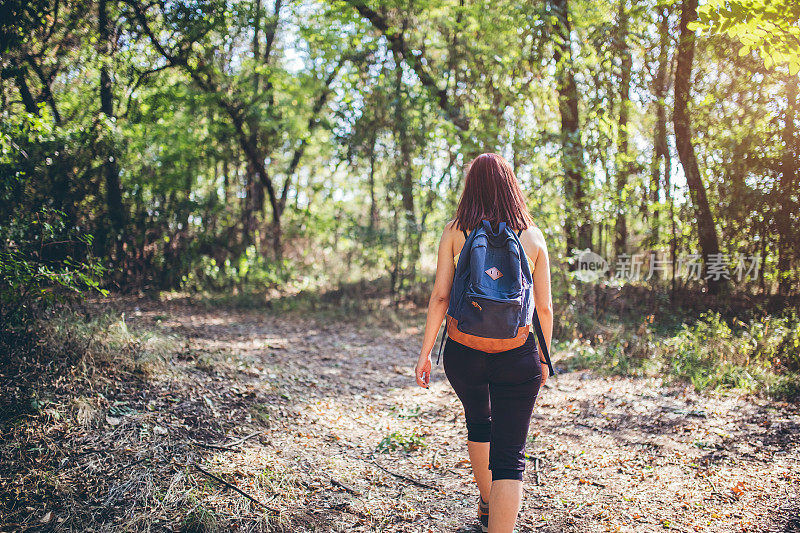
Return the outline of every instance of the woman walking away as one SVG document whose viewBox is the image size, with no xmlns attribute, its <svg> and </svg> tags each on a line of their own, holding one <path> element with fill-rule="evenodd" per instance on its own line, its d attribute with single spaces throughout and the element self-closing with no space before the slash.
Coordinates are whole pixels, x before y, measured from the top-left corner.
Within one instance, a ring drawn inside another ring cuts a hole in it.
<svg viewBox="0 0 800 533">
<path fill-rule="evenodd" d="M 542 232 L 534 226 L 516 177 L 509 164 L 498 154 L 484 153 L 471 162 L 455 217 L 445 227 L 439 244 L 436 277 L 429 304 L 422 348 L 415 371 L 417 384 L 428 389 L 431 369 L 431 355 L 441 323 L 446 316 L 447 324 L 443 358 L 445 374 L 464 407 L 467 432 L 467 449 L 480 496 L 478 515 L 483 532 L 513 532 L 521 502 L 523 473 L 525 468 L 524 451 L 533 407 L 539 391 L 552 369 L 549 358 L 553 321 L 548 253 Z M 535 345 L 538 333 L 540 349 Z"/>
</svg>

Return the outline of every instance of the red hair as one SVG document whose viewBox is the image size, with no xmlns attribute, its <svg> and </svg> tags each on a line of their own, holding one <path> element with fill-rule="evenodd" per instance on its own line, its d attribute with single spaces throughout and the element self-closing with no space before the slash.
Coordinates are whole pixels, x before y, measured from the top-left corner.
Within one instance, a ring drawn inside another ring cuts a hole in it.
<svg viewBox="0 0 800 533">
<path fill-rule="evenodd" d="M 516 231 L 526 229 L 534 224 L 526 205 L 524 196 L 512 168 L 501 155 L 493 153 L 483 153 L 470 162 L 463 192 L 456 211 L 455 222 L 456 227 L 469 232 L 484 220 L 490 221 L 495 228 L 500 221 L 505 222 Z"/>
</svg>

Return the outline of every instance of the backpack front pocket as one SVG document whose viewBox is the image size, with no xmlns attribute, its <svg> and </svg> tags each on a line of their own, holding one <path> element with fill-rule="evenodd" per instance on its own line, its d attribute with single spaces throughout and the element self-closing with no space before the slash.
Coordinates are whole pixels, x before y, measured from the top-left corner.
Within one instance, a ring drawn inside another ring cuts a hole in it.
<svg viewBox="0 0 800 533">
<path fill-rule="evenodd" d="M 462 301 L 459 315 L 458 330 L 464 333 L 485 338 L 504 339 L 517 337 L 522 309 L 521 299 L 506 299 L 477 294 L 471 291 L 467 291 Z"/>
</svg>

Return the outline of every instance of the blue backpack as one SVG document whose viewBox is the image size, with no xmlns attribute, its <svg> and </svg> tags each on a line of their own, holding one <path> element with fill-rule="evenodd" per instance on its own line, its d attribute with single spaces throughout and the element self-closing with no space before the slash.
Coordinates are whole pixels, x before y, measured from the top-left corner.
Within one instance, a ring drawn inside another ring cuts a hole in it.
<svg viewBox="0 0 800 533">
<path fill-rule="evenodd" d="M 532 273 L 519 237 L 505 222 L 500 222 L 495 232 L 488 220 L 484 220 L 470 234 L 464 233 L 466 239 L 455 270 L 446 319 L 446 327 L 441 341 L 437 365 L 439 361 L 446 336 L 469 347 L 489 353 L 497 353 L 521 346 L 526 340 L 533 325 L 551 376 L 555 374 L 534 303 Z"/>
</svg>

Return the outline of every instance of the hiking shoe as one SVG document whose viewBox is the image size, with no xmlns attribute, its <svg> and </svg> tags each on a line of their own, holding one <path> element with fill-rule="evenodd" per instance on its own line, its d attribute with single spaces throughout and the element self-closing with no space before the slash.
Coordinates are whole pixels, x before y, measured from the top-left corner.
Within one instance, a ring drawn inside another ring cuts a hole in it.
<svg viewBox="0 0 800 533">
<path fill-rule="evenodd" d="M 478 514 L 477 515 L 480 525 L 482 533 L 488 533 L 489 511 L 489 506 L 488 502 L 484 502 L 482 498 L 479 496 Z"/>
</svg>

